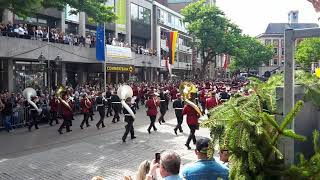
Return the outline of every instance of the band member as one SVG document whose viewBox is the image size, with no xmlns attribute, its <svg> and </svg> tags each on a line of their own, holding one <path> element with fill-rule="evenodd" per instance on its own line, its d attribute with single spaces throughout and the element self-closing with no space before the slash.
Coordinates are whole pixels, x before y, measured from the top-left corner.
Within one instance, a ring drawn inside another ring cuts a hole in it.
<svg viewBox="0 0 320 180">
<path fill-rule="evenodd" d="M 85 95 L 84 93 L 83 98 L 80 103 L 80 104 L 82 111 L 83 115 L 84 113 L 84 118 L 82 122 L 81 123 L 80 128 L 83 129 L 83 126 L 85 122 L 87 127 L 89 127 L 90 126 L 88 120 L 90 115 L 89 112 L 90 114 L 90 109 L 92 105 L 91 101 L 88 98 L 86 94 Z"/>
<path fill-rule="evenodd" d="M 59 122 L 57 118 L 57 114 L 58 106 L 59 101 L 55 95 L 53 95 L 51 100 L 50 101 L 49 105 L 50 107 L 50 126 L 52 126 L 53 121 L 56 121 L 56 124 L 59 124 Z"/>
<path fill-rule="evenodd" d="M 156 129 L 155 124 L 157 113 L 158 113 L 157 108 L 160 104 L 160 103 L 159 99 L 158 99 L 156 94 L 154 92 L 150 92 L 150 96 L 149 100 L 146 101 L 147 115 L 148 116 L 150 117 L 150 124 L 148 128 L 148 133 L 151 134 L 151 128 L 155 129 L 153 130 L 156 131 L 157 131 L 157 127 Z"/>
<path fill-rule="evenodd" d="M 134 85 L 132 89 L 133 91 L 133 97 L 135 97 L 134 101 L 135 99 L 135 103 L 134 104 L 136 109 L 139 109 L 139 102 L 140 100 L 139 95 L 138 91 L 139 93 L 138 88 L 138 87 Z"/>
<path fill-rule="evenodd" d="M 193 144 L 196 144 L 195 130 L 199 129 L 199 125 L 198 120 L 200 116 L 197 112 L 191 105 L 187 104 L 188 105 L 184 106 L 183 113 L 183 115 L 187 115 L 187 125 L 188 125 L 190 129 L 190 133 L 185 145 L 189 150 L 191 149 L 190 144 L 189 146 L 191 139 L 193 142 Z M 192 92 L 190 100 L 191 101 L 195 103 L 195 98 L 196 94 Z"/>
<path fill-rule="evenodd" d="M 215 92 L 209 92 L 208 97 L 206 100 L 206 102 L 205 106 L 208 111 L 217 106 L 219 103 L 215 95 Z"/>
<path fill-rule="evenodd" d="M 37 108 L 33 107 L 30 103 L 29 105 L 30 109 L 30 114 L 31 118 L 29 124 L 28 129 L 30 132 L 33 125 L 35 126 L 35 129 L 39 129 L 38 126 L 38 121 L 37 123 L 39 116 L 39 112 L 35 109 Z M 38 109 L 40 106 L 39 100 L 37 96 L 33 97 L 32 96 L 32 101 L 34 102 Z"/>
<path fill-rule="evenodd" d="M 204 114 L 205 113 L 205 109 L 206 97 L 206 89 L 203 87 L 201 91 L 200 90 L 199 98 L 202 109 L 202 113 Z"/>
<path fill-rule="evenodd" d="M 164 92 L 162 88 L 160 91 L 160 112 L 161 114 L 158 120 L 158 121 L 161 126 L 161 123 L 165 123 L 164 117 L 166 113 L 166 112 L 168 109 L 168 101 L 169 101 L 167 96 Z"/>
<path fill-rule="evenodd" d="M 71 101 L 69 101 L 69 98 L 67 93 L 63 93 L 65 94 L 62 94 L 62 100 L 65 102 L 60 102 L 62 112 L 63 122 L 58 130 L 59 133 L 63 135 L 62 130 L 65 126 L 66 128 L 66 132 L 71 132 L 70 126 L 73 118 L 73 105 Z"/>
<path fill-rule="evenodd" d="M 111 97 L 112 95 L 111 90 L 109 87 L 106 93 L 105 97 L 107 101 L 107 111 L 106 116 L 108 117 L 110 116 L 108 115 L 113 116 L 112 113 L 112 108 Z"/>
<path fill-rule="evenodd" d="M 123 111 L 125 117 L 124 121 L 128 123 L 127 124 L 125 127 L 125 132 L 122 138 L 122 141 L 125 142 L 126 142 L 126 139 L 129 132 L 130 132 L 131 138 L 131 139 L 135 139 L 136 137 L 134 135 L 134 130 L 133 125 L 134 119 L 130 113 L 124 108 Z M 134 106 L 131 102 L 131 98 L 130 97 L 126 99 L 126 103 L 127 103 L 134 113 L 134 114 L 136 113 L 135 110 Z"/>
<path fill-rule="evenodd" d="M 87 99 L 89 99 L 91 103 L 91 108 L 89 110 L 89 116 L 91 119 L 92 122 L 94 119 L 93 117 L 94 113 L 94 105 L 93 107 L 95 100 L 93 95 L 89 95 L 91 96 Z"/>
<path fill-rule="evenodd" d="M 120 120 L 119 112 L 121 111 L 121 101 L 115 90 L 113 94 L 111 97 L 111 101 L 114 112 L 114 116 L 112 122 L 115 123 L 117 122 L 115 121 L 119 122 Z"/>
<path fill-rule="evenodd" d="M 181 126 L 183 121 L 183 116 L 182 111 L 183 113 L 184 104 L 181 98 L 181 96 L 178 92 L 178 94 L 176 94 L 177 99 L 173 102 L 173 107 L 175 111 L 175 113 L 177 120 L 177 125 L 174 129 L 175 134 L 177 135 L 177 130 L 180 129 L 178 130 L 182 133 L 183 131 Z"/>
<path fill-rule="evenodd" d="M 96 100 L 97 104 L 97 109 L 99 113 L 100 117 L 100 119 L 98 123 L 96 125 L 97 129 L 98 127 L 98 130 L 101 124 L 103 129 L 105 126 L 104 122 L 105 112 L 106 99 L 103 97 L 101 92 L 99 92 L 99 94 L 97 95 L 99 95 Z"/>
</svg>

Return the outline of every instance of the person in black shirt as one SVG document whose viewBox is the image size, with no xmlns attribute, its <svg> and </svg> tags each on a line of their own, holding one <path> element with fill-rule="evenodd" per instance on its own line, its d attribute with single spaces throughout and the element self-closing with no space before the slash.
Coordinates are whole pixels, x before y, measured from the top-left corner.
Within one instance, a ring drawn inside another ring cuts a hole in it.
<svg viewBox="0 0 320 180">
<path fill-rule="evenodd" d="M 183 113 L 184 103 L 181 98 L 181 96 L 178 92 L 177 97 L 177 98 L 173 103 L 173 108 L 175 109 L 175 113 L 177 120 L 177 125 L 174 129 L 175 134 L 177 135 L 177 130 L 180 129 L 178 130 L 182 133 L 183 131 L 181 126 L 183 121 Z"/>
<path fill-rule="evenodd" d="M 1 100 L 4 102 L 4 109 L 1 111 L 5 119 L 4 118 L 4 123 L 6 131 L 9 132 L 12 130 L 11 121 L 11 119 L 13 111 L 13 105 L 10 100 L 11 99 L 5 99 Z"/>
<path fill-rule="evenodd" d="M 120 100 L 121 101 L 119 97 L 118 96 L 116 91 L 114 91 L 113 95 L 111 97 L 111 101 L 114 112 L 114 116 L 112 122 L 115 123 L 116 123 L 116 119 L 118 123 L 120 120 L 120 118 L 119 113 L 121 109 L 121 105 L 120 102 L 121 104 Z"/>
<path fill-rule="evenodd" d="M 99 130 L 99 128 L 101 124 L 103 129 L 105 126 L 104 121 L 105 113 L 105 109 L 106 101 L 104 97 L 103 97 L 101 92 L 99 92 L 99 95 L 96 100 L 97 105 L 97 109 L 99 113 L 100 117 L 100 119 L 98 123 L 97 122 L 96 126 Z"/>
<path fill-rule="evenodd" d="M 112 113 L 112 107 L 111 98 L 112 94 L 110 89 L 109 87 L 106 93 L 105 97 L 107 100 L 107 111 L 106 116 L 108 117 L 110 116 L 108 115 L 113 116 Z"/>
<path fill-rule="evenodd" d="M 29 123 L 28 130 L 31 131 L 32 126 L 35 126 L 35 129 L 39 129 L 38 126 L 38 122 L 37 122 L 39 117 L 39 113 L 35 107 L 34 107 L 30 104 L 29 103 L 30 110 L 30 114 L 31 118 Z M 32 100 L 36 105 L 38 109 L 40 107 L 40 103 L 38 97 L 36 96 L 32 98 Z"/>
<path fill-rule="evenodd" d="M 135 139 L 136 137 L 134 135 L 134 129 L 133 127 L 134 117 L 132 117 L 132 116 L 124 107 L 123 112 L 125 116 L 125 120 L 123 121 L 127 122 L 127 125 L 125 127 L 125 132 L 122 138 L 122 141 L 125 142 L 126 142 L 126 139 L 129 132 L 130 132 L 131 138 L 131 139 Z M 136 113 L 134 107 L 131 102 L 131 98 L 127 98 L 126 101 L 126 102 L 134 113 L 134 114 Z"/>
<path fill-rule="evenodd" d="M 163 91 L 163 89 L 161 89 L 160 92 L 160 112 L 161 114 L 158 120 L 159 122 L 159 124 L 164 123 L 165 123 L 164 117 L 166 113 L 166 112 L 168 109 L 168 102 L 167 102 L 168 100 L 166 96 Z"/>
</svg>

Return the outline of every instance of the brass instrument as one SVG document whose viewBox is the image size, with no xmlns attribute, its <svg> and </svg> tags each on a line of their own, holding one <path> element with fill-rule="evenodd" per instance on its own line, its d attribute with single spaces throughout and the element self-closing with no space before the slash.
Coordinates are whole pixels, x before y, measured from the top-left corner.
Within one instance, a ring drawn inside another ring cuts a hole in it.
<svg viewBox="0 0 320 180">
<path fill-rule="evenodd" d="M 57 98 L 58 98 L 58 100 L 72 111 L 72 109 L 68 103 L 68 101 L 67 103 L 64 99 L 63 101 L 62 93 L 66 93 L 66 90 L 64 86 L 60 86 L 56 91 L 55 93 Z"/>
<path fill-rule="evenodd" d="M 121 100 L 121 103 L 124 108 L 129 112 L 131 116 L 135 119 L 135 115 L 132 110 L 129 106 L 129 105 L 124 101 L 128 98 L 133 96 L 133 91 L 131 87 L 127 85 L 123 85 L 118 88 L 117 94 Z"/>
<path fill-rule="evenodd" d="M 42 109 L 38 108 L 36 104 L 31 100 L 31 96 L 32 97 L 38 96 L 37 95 L 36 91 L 32 88 L 28 87 L 30 88 L 25 88 L 23 92 L 23 95 L 31 106 L 32 106 L 37 110 L 39 114 L 41 113 Z"/>
<path fill-rule="evenodd" d="M 203 116 L 203 115 L 199 107 L 193 102 L 189 100 L 191 97 L 191 93 L 197 93 L 198 91 L 197 87 L 192 83 L 190 82 L 182 82 L 179 86 L 179 91 L 183 100 L 188 104 L 195 109 L 199 116 Z"/>
</svg>

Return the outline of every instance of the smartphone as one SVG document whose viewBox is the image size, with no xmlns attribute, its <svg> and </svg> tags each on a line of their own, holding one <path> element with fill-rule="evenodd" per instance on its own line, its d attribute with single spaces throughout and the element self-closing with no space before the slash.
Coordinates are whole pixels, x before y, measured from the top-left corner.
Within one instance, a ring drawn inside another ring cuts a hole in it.
<svg viewBox="0 0 320 180">
<path fill-rule="evenodd" d="M 158 163 L 160 162 L 160 153 L 155 153 L 155 162 Z"/>
</svg>

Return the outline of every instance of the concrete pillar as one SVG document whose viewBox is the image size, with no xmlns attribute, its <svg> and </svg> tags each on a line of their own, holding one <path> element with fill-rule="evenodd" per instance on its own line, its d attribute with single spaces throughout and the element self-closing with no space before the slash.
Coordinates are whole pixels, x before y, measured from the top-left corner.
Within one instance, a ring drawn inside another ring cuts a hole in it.
<svg viewBox="0 0 320 180">
<path fill-rule="evenodd" d="M 5 23 L 11 22 L 12 24 L 14 19 L 14 14 L 10 11 L 6 9 L 3 11 L 3 17 L 2 21 Z"/>
<path fill-rule="evenodd" d="M 107 81 L 110 85 L 111 81 L 111 73 L 107 73 Z"/>
<path fill-rule="evenodd" d="M 61 70 L 62 82 L 61 80 L 62 85 L 64 85 L 65 87 L 67 80 L 67 76 L 66 67 L 66 63 L 62 62 L 61 66 Z"/>
<path fill-rule="evenodd" d="M 154 81 L 153 76 L 153 72 L 154 74 L 153 69 L 154 68 L 150 67 L 150 79 L 152 83 Z"/>
<path fill-rule="evenodd" d="M 60 26 L 60 30 L 63 32 L 65 32 L 65 27 L 66 29 L 65 22 L 65 11 L 62 11 L 61 14 Z"/>
<path fill-rule="evenodd" d="M 85 24 L 85 12 L 80 12 L 79 15 L 79 35 L 85 37 L 85 33 L 86 29 Z"/>
<path fill-rule="evenodd" d="M 120 83 L 119 82 L 119 74 L 120 73 L 116 72 L 116 84 Z"/>
<path fill-rule="evenodd" d="M 126 29 L 127 33 L 126 36 L 126 40 L 129 44 L 130 46 L 131 44 L 131 2 L 132 1 L 128 0 L 126 2 L 126 20 L 127 18 L 126 25 Z"/>
<path fill-rule="evenodd" d="M 8 71 L 6 72 L 8 72 L 7 76 L 8 74 L 7 83 L 8 84 L 7 88 L 9 92 L 13 92 L 14 88 L 13 90 L 13 85 L 14 81 L 12 77 L 14 77 L 13 68 L 13 61 L 11 60 L 6 61 L 8 62 Z"/>
<path fill-rule="evenodd" d="M 295 44 L 294 37 L 294 33 L 293 29 L 286 29 L 285 32 L 285 73 L 284 71 L 285 77 L 284 90 L 283 95 L 284 99 L 283 110 L 284 116 L 286 115 L 293 109 L 294 105 L 294 72 L 295 68 L 294 57 L 294 50 Z M 282 151 L 284 155 L 285 165 L 289 165 L 294 163 L 294 140 L 290 138 L 283 138 L 284 149 Z M 288 127 L 294 129 L 294 120 L 290 126 Z"/>
</svg>

